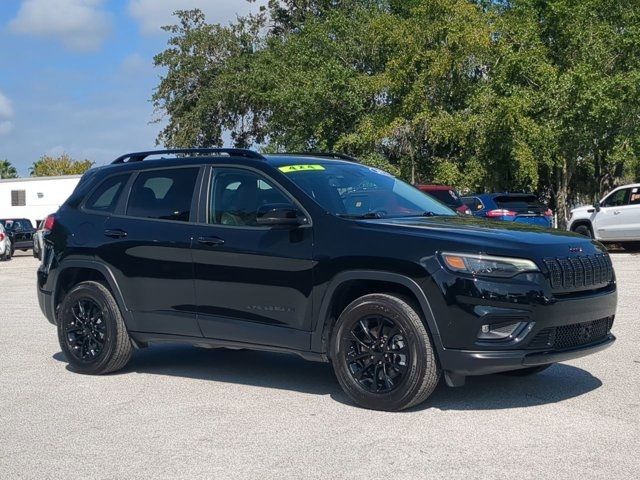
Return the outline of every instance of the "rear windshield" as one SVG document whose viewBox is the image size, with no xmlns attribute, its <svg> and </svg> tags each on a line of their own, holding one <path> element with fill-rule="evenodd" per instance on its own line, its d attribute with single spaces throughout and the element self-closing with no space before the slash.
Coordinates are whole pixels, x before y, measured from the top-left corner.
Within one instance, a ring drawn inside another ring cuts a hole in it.
<svg viewBox="0 0 640 480">
<path fill-rule="evenodd" d="M 453 190 L 430 190 L 425 192 L 448 206 L 456 209 L 462 205 L 462 201 L 460 199 Z"/>
<path fill-rule="evenodd" d="M 31 221 L 27 219 L 9 219 L 5 220 L 0 220 L 0 222 L 4 225 L 6 229 L 17 230 L 31 229 L 32 227 Z"/>
<path fill-rule="evenodd" d="M 494 198 L 498 208 L 518 211 L 527 211 L 538 212 L 544 209 L 535 195 L 504 195 Z"/>
</svg>

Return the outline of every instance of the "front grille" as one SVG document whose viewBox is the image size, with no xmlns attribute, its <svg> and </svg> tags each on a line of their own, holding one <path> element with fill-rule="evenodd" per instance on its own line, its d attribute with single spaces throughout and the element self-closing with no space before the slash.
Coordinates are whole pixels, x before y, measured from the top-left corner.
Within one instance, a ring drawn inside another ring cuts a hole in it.
<svg viewBox="0 0 640 480">
<path fill-rule="evenodd" d="M 611 282 L 613 278 L 613 269 L 611 261 L 608 254 L 596 254 L 592 255 L 563 258 L 548 258 L 544 259 L 545 266 L 547 267 L 552 288 L 558 290 L 580 290 L 586 288 L 597 288 L 605 285 Z"/>
<path fill-rule="evenodd" d="M 608 317 L 603 319 L 555 327 L 551 327 L 541 330 L 529 343 L 527 349 L 540 349 L 547 348 L 559 350 L 577 347 L 600 341 L 605 339 L 609 333 L 613 325 L 614 317 Z"/>
</svg>

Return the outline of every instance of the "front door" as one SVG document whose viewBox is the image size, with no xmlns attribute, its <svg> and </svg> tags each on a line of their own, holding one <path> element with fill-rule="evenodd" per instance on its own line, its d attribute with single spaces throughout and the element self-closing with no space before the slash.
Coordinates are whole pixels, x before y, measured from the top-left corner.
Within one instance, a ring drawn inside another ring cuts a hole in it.
<svg viewBox="0 0 640 480">
<path fill-rule="evenodd" d="M 628 205 L 630 189 L 627 188 L 614 191 L 601 202 L 601 207 L 595 218 L 595 227 L 597 234 L 597 238 L 607 241 L 615 241 L 629 238 L 630 211 L 630 206 Z"/>
<path fill-rule="evenodd" d="M 313 230 L 310 225 L 291 228 L 258 226 L 257 211 L 261 206 L 275 204 L 294 204 L 293 200 L 272 180 L 257 171 L 238 167 L 211 168 L 205 212 L 193 240 L 193 253 L 199 325 L 205 337 L 297 349 L 308 349 L 311 329 L 312 251 Z"/>
</svg>

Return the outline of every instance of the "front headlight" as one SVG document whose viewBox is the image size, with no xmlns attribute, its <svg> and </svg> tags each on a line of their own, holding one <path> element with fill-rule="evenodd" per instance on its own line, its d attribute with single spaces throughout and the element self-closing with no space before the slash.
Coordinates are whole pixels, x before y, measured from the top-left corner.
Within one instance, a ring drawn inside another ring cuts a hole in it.
<svg viewBox="0 0 640 480">
<path fill-rule="evenodd" d="M 441 256 L 447 268 L 455 272 L 479 276 L 505 278 L 509 278 L 521 273 L 528 272 L 539 272 L 540 270 L 533 261 L 525 259 L 469 254 L 442 252 Z"/>
</svg>

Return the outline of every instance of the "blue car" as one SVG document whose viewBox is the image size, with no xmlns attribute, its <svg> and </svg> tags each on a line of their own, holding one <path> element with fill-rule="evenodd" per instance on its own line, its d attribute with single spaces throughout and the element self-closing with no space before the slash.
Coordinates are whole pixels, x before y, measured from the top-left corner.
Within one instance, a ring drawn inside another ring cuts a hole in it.
<svg viewBox="0 0 640 480">
<path fill-rule="evenodd" d="M 510 221 L 536 225 L 549 228 L 553 227 L 553 212 L 541 204 L 535 195 L 523 193 L 486 193 L 467 196 L 462 198 L 463 203 L 468 206 L 474 216 L 483 217 L 496 220 Z"/>
</svg>

